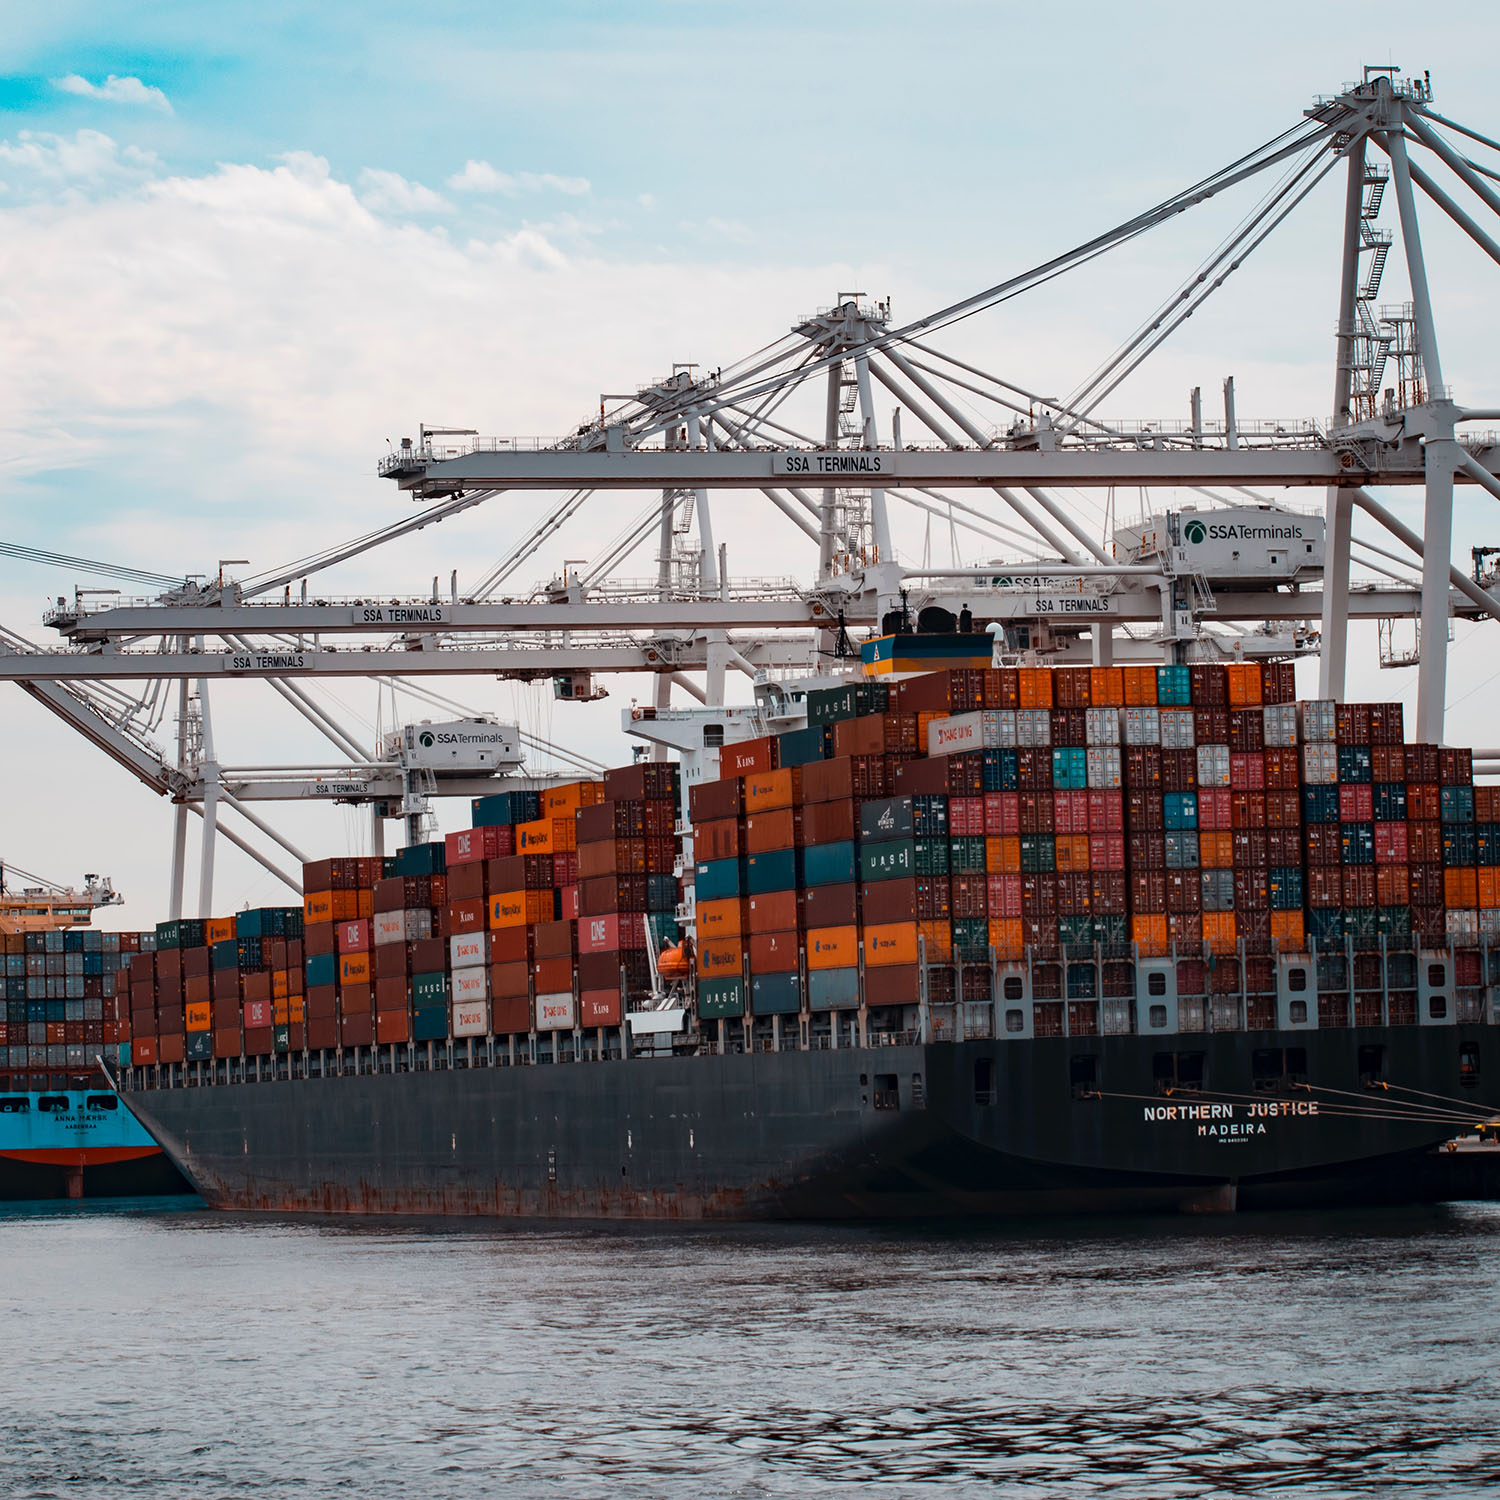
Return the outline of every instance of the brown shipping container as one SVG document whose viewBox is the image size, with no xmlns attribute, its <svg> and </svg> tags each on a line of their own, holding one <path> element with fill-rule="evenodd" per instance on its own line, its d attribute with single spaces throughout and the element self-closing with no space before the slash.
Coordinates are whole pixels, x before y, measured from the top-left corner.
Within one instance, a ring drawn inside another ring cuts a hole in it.
<svg viewBox="0 0 1500 1500">
<path fill-rule="evenodd" d="M 745 850 L 747 854 L 764 854 L 797 847 L 801 842 L 801 813 L 799 809 L 786 808 L 747 815 L 745 822 Z M 725 856 L 698 856 L 717 858 Z"/>
<path fill-rule="evenodd" d="M 619 994 L 621 959 L 619 952 L 597 952 L 580 955 L 577 964 L 577 975 L 580 989 L 608 990 Z"/>
<path fill-rule="evenodd" d="M 487 862 L 476 860 L 453 867 L 448 871 L 447 892 L 450 905 L 471 901 L 483 902 L 488 893 L 487 882 Z"/>
<path fill-rule="evenodd" d="M 737 818 L 743 809 L 743 784 L 739 779 L 726 779 L 695 784 L 689 790 L 689 808 L 692 821 L 698 823 Z M 583 837 L 583 822 L 580 818 L 580 837 Z"/>
<path fill-rule="evenodd" d="M 919 979 L 917 966 L 911 965 L 867 968 L 865 980 L 866 1003 L 871 1006 L 901 1006 L 918 1004 L 919 995 Z"/>
<path fill-rule="evenodd" d="M 816 926 L 843 926 L 857 923 L 859 918 L 858 888 L 854 883 L 811 887 L 805 892 L 804 901 L 805 924 L 809 929 Z"/>
<path fill-rule="evenodd" d="M 802 838 L 805 845 L 814 845 L 850 841 L 857 837 L 858 823 L 855 803 L 851 798 L 845 800 L 805 803 L 802 810 Z"/>
<path fill-rule="evenodd" d="M 636 838 L 645 837 L 644 803 L 637 801 L 609 801 L 581 808 L 575 818 L 577 843 L 607 841 L 617 838 Z M 717 783 L 706 783 L 711 787 Z"/>
<path fill-rule="evenodd" d="M 536 994 L 555 994 L 573 991 L 573 963 L 571 957 L 550 957 L 533 960 L 532 976 Z"/>
<path fill-rule="evenodd" d="M 492 964 L 490 970 L 490 986 L 493 998 L 525 997 L 530 995 L 532 968 L 530 962 L 509 962 L 498 964 Z"/>
<path fill-rule="evenodd" d="M 409 999 L 409 988 L 406 978 L 377 978 L 375 985 L 375 1003 L 377 1012 L 403 1009 L 407 1007 Z"/>
<path fill-rule="evenodd" d="M 575 926 L 570 920 L 536 924 L 535 930 L 534 953 L 536 958 L 572 957 L 575 946 Z"/>
<path fill-rule="evenodd" d="M 699 862 L 736 858 L 742 853 L 741 824 L 737 817 L 694 823 L 694 856 Z M 584 869 L 580 848 L 580 875 L 587 875 L 610 872 Z"/>
<path fill-rule="evenodd" d="M 752 974 L 794 972 L 798 969 L 799 951 L 799 933 L 794 929 L 782 931 L 752 934 L 749 941 L 750 966 Z"/>
<path fill-rule="evenodd" d="M 883 924 L 895 922 L 915 921 L 918 914 L 915 878 L 865 883 L 862 888 L 862 903 L 863 919 L 866 924 Z"/>
<path fill-rule="evenodd" d="M 774 737 L 763 737 L 725 746 L 720 751 L 720 779 L 765 773 L 775 769 L 776 742 Z"/>
<path fill-rule="evenodd" d="M 799 891 L 760 893 L 746 900 L 746 924 L 749 934 L 759 934 L 795 928 L 799 925 L 802 897 Z"/>
</svg>

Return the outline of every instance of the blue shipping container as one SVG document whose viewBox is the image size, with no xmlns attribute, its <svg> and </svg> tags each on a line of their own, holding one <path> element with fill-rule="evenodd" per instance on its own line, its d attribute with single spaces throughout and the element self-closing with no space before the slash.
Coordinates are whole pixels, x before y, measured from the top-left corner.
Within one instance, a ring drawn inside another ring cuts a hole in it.
<svg viewBox="0 0 1500 1500">
<path fill-rule="evenodd" d="M 857 1008 L 859 1000 L 858 979 L 858 968 L 845 968 L 811 971 L 808 976 L 809 1007 L 814 1010 Z"/>
<path fill-rule="evenodd" d="M 746 881 L 748 892 L 752 895 L 802 889 L 802 849 L 787 849 L 747 856 L 746 863 Z"/>
<path fill-rule="evenodd" d="M 804 880 L 808 887 L 854 882 L 858 877 L 856 846 L 852 840 L 829 844 L 810 846 L 804 850 Z"/>
<path fill-rule="evenodd" d="M 736 858 L 697 863 L 695 873 L 695 897 L 697 902 L 702 902 L 733 898 L 746 893 L 746 880 L 744 863 Z"/>
<path fill-rule="evenodd" d="M 801 978 L 795 973 L 755 976 L 751 982 L 752 1010 L 754 1015 L 798 1014 L 801 1007 Z"/>
</svg>

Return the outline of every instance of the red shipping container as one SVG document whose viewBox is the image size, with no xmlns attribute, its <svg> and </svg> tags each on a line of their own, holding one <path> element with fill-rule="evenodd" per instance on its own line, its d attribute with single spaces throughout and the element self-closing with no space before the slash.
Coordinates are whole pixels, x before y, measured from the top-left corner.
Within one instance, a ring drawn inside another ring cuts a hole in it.
<svg viewBox="0 0 1500 1500">
<path fill-rule="evenodd" d="M 1230 753 L 1230 783 L 1232 791 L 1263 790 L 1266 784 L 1263 753 Z"/>
<path fill-rule="evenodd" d="M 611 800 L 580 808 L 574 818 L 577 843 L 609 841 L 618 838 L 640 838 L 645 836 L 644 802 L 640 800 Z M 738 782 L 706 783 L 694 788 L 693 805 L 702 809 L 693 815 L 705 821 L 718 817 L 737 816 L 740 806 L 742 789 Z M 721 788 L 711 794 L 708 788 Z"/>
<path fill-rule="evenodd" d="M 951 918 L 951 899 L 950 880 L 945 877 L 916 877 L 914 882 L 917 919 L 924 921 L 937 921 Z"/>
<path fill-rule="evenodd" d="M 1337 865 L 1342 861 L 1340 824 L 1308 824 L 1304 831 L 1304 845 L 1308 867 Z"/>
<path fill-rule="evenodd" d="M 450 904 L 468 900 L 484 900 L 488 894 L 488 864 L 478 860 L 453 867 L 447 874 L 446 879 L 448 900 Z"/>
<path fill-rule="evenodd" d="M 954 918 L 980 918 L 988 915 L 987 890 L 987 877 L 982 875 L 964 875 L 953 877 L 950 883 L 951 897 L 951 910 Z"/>
<path fill-rule="evenodd" d="M 378 1045 L 404 1044 L 411 1040 L 411 1018 L 409 1010 L 403 1006 L 377 1010 L 375 1018 L 375 1040 Z"/>
<path fill-rule="evenodd" d="M 336 923 L 337 950 L 340 954 L 368 952 L 372 946 L 371 924 L 368 919 L 361 918 L 357 920 Z"/>
<path fill-rule="evenodd" d="M 988 836 L 1013 836 L 1019 834 L 1019 795 L 1015 793 L 993 793 L 985 793 L 983 798 L 984 814 L 984 833 Z"/>
<path fill-rule="evenodd" d="M 339 1044 L 343 1046 L 371 1046 L 374 1040 L 374 1014 L 371 1010 L 352 1013 L 344 1013 L 339 1020 Z"/>
<path fill-rule="evenodd" d="M 986 797 L 954 797 L 949 801 L 949 833 L 953 836 L 983 836 L 987 831 L 985 824 Z"/>
<path fill-rule="evenodd" d="M 1234 871 L 1234 902 L 1236 912 L 1269 910 L 1269 872 L 1265 866 L 1237 866 Z"/>
<path fill-rule="evenodd" d="M 1022 917 L 1022 878 L 1018 875 L 992 875 L 985 876 L 988 914 L 994 918 L 1015 919 Z"/>
<path fill-rule="evenodd" d="M 1058 910 L 1058 877 L 1050 875 L 1024 874 L 1020 877 L 1022 882 L 1022 919 L 1037 918 L 1055 920 Z"/>
<path fill-rule="evenodd" d="M 883 925 L 917 920 L 916 879 L 909 878 L 868 883 L 862 885 L 861 898 L 864 925 Z"/>
<path fill-rule="evenodd" d="M 573 963 L 571 957 L 552 957 L 533 960 L 532 977 L 536 993 L 541 994 L 571 993 L 573 986 Z"/>
<path fill-rule="evenodd" d="M 810 887 L 804 894 L 804 921 L 807 929 L 826 927 L 856 925 L 859 919 L 858 887 L 853 883 Z"/>
<path fill-rule="evenodd" d="M 1376 904 L 1380 906 L 1407 906 L 1411 899 L 1410 878 L 1408 868 L 1403 864 L 1380 864 L 1375 867 L 1376 885 Z"/>
<path fill-rule="evenodd" d="M 481 862 L 510 855 L 514 852 L 514 828 L 507 826 L 492 826 L 456 831 L 445 836 L 445 863 L 449 868 L 477 861 Z"/>
<path fill-rule="evenodd" d="M 376 1012 L 403 1010 L 407 1007 L 409 1000 L 409 986 L 406 977 L 377 978 L 374 988 Z"/>
<path fill-rule="evenodd" d="M 746 921 L 748 930 L 752 935 L 794 929 L 799 926 L 801 907 L 801 893 L 796 891 L 760 893 L 748 898 L 746 904 Z"/>
<path fill-rule="evenodd" d="M 1339 784 L 1338 795 L 1340 821 L 1344 822 L 1369 821 L 1373 818 L 1373 789 L 1369 783 Z"/>
<path fill-rule="evenodd" d="M 1091 790 L 1087 792 L 1089 827 L 1087 831 L 1092 834 L 1109 833 L 1124 833 L 1124 794 L 1118 790 Z"/>
<path fill-rule="evenodd" d="M 1198 795 L 1198 825 L 1201 830 L 1212 831 L 1229 831 L 1233 825 L 1233 792 L 1227 788 L 1215 789 L 1201 789 Z"/>
<path fill-rule="evenodd" d="M 309 1013 L 306 1023 L 307 1047 L 312 1051 L 330 1050 L 338 1046 L 339 1023 L 334 1016 L 319 1017 L 315 1018 Z M 215 1048 L 217 1056 L 217 1036 L 216 1032 Z"/>
<path fill-rule="evenodd" d="M 1092 870 L 1123 871 L 1125 867 L 1125 839 L 1123 834 L 1096 834 L 1090 834 L 1090 863 Z"/>
<path fill-rule="evenodd" d="M 648 838 L 672 838 L 676 833 L 678 821 L 678 808 L 675 801 L 653 799 L 645 802 L 643 806 L 644 818 L 644 836 Z"/>
<path fill-rule="evenodd" d="M 1375 822 L 1374 827 L 1375 851 L 1376 864 L 1406 865 L 1408 857 L 1408 825 L 1404 822 Z M 1378 904 L 1388 905 L 1399 903 L 1382 901 Z M 1400 904 L 1405 904 L 1406 898 L 1402 896 Z"/>
<path fill-rule="evenodd" d="M 625 949 L 644 949 L 646 945 L 645 919 L 642 913 L 610 913 L 579 920 L 577 932 L 579 953 L 615 952 Z"/>
<path fill-rule="evenodd" d="M 448 923 L 449 933 L 453 935 L 486 930 L 488 926 L 489 910 L 487 901 L 482 899 L 460 902 L 447 908 L 449 919 Z"/>
<path fill-rule="evenodd" d="M 529 1032 L 532 1025 L 532 1001 L 528 994 L 509 994 L 505 995 L 492 995 L 491 1008 L 491 1025 L 496 1036 Z"/>
<path fill-rule="evenodd" d="M 720 751 L 720 779 L 770 772 L 775 769 L 776 741 L 774 737 L 763 737 L 725 746 Z"/>
<path fill-rule="evenodd" d="M 1333 909 L 1339 907 L 1343 900 L 1342 872 L 1339 867 L 1330 865 L 1311 866 L 1307 872 L 1307 886 L 1308 906 L 1313 909 Z"/>
<path fill-rule="evenodd" d="M 1407 816 L 1410 821 L 1435 821 L 1441 819 L 1441 795 L 1439 786 L 1435 782 L 1408 783 L 1407 794 Z"/>
<path fill-rule="evenodd" d="M 621 998 L 617 989 L 581 990 L 579 1000 L 579 1023 L 584 1028 L 613 1027 L 621 1024 Z"/>
<path fill-rule="evenodd" d="M 1089 813 L 1089 792 L 1082 790 L 1065 790 L 1053 792 L 1054 827 L 1057 834 L 1087 834 L 1092 831 Z M 951 816 L 950 812 L 950 832 L 958 832 L 951 827 Z"/>
<path fill-rule="evenodd" d="M 1165 833 L 1152 830 L 1141 832 L 1134 832 L 1127 836 L 1125 842 L 1128 869 L 1159 870 L 1165 868 Z"/>
</svg>

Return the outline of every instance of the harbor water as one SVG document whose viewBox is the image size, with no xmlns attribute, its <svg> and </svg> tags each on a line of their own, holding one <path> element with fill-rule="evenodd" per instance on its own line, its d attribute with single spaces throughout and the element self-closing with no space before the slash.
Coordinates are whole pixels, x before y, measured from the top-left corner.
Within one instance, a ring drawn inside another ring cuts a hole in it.
<svg viewBox="0 0 1500 1500">
<path fill-rule="evenodd" d="M 19 1497 L 151 1495 L 156 1500 L 294 1496 L 751 1497 L 862 1495 L 1470 1496 L 1500 1483 L 1500 1204 L 1344 1214 L 1037 1224 L 986 1233 L 805 1227 L 584 1227 L 400 1221 L 263 1220 L 212 1213 L 176 1199 L 169 1205 L 11 1206 L 0 1212 L 0 1494 Z"/>
</svg>

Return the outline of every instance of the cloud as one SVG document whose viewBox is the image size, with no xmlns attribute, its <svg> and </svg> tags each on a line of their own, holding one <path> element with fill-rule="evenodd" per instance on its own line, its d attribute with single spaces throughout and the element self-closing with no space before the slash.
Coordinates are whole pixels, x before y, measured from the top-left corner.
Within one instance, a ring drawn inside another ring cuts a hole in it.
<svg viewBox="0 0 1500 1500">
<path fill-rule="evenodd" d="M 63 92 L 87 98 L 113 103 L 145 107 L 167 114 L 173 113 L 172 106 L 166 95 L 160 88 L 145 84 L 138 77 L 109 74 L 102 84 L 94 84 L 77 73 L 53 80 L 54 87 Z"/>
<path fill-rule="evenodd" d="M 0 141 L 0 167 L 9 167 L 45 183 L 77 183 L 98 184 L 128 178 L 140 178 L 154 171 L 159 162 L 155 153 L 132 146 L 121 146 L 107 134 L 82 128 L 71 137 L 46 132 L 20 131 L 14 141 Z"/>
<path fill-rule="evenodd" d="M 438 193 L 393 171 L 368 167 L 361 170 L 359 178 L 360 201 L 373 211 L 412 214 L 443 212 L 451 210 L 450 203 Z"/>
<path fill-rule="evenodd" d="M 534 173 L 526 171 L 509 173 L 498 170 L 488 162 L 470 159 L 462 171 L 449 177 L 446 186 L 457 192 L 497 193 L 514 198 L 523 194 L 549 191 L 578 196 L 590 193 L 591 186 L 587 178 L 561 176 L 550 173 Z"/>
</svg>

